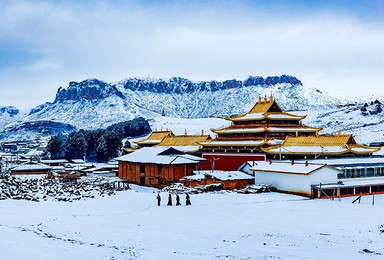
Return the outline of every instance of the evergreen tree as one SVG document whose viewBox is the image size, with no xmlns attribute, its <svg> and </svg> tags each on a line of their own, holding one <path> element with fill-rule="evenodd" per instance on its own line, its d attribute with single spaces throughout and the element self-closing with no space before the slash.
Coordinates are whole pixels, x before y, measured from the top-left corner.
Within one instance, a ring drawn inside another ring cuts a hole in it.
<svg viewBox="0 0 384 260">
<path fill-rule="evenodd" d="M 111 159 L 116 157 L 119 156 L 119 153 L 122 148 L 122 144 L 121 139 L 119 133 L 118 133 L 111 131 L 110 132 L 106 132 L 104 136 L 105 139 L 107 144 L 107 159 Z"/>
<path fill-rule="evenodd" d="M 54 159 L 63 158 L 64 156 L 65 142 L 65 138 L 61 135 L 56 135 L 58 136 L 54 136 L 49 140 L 46 151 L 51 154 L 51 158 Z"/>
<path fill-rule="evenodd" d="M 151 130 L 147 121 L 143 117 L 115 124 L 105 129 L 91 130 L 81 130 L 73 132 L 67 137 L 61 136 L 55 136 L 50 139 L 47 149 L 47 152 L 51 153 L 51 158 L 62 158 L 64 157 L 68 159 L 82 158 L 85 156 L 87 161 L 98 162 L 104 162 L 110 159 L 117 157 L 120 153 L 123 146 L 121 141 L 123 138 L 130 137 L 141 136 L 150 132 Z M 125 147 L 131 147 L 129 141 L 126 141 Z"/>
<path fill-rule="evenodd" d="M 106 162 L 108 157 L 108 150 L 107 143 L 103 135 L 98 139 L 96 149 L 96 158 L 98 162 Z"/>
<path fill-rule="evenodd" d="M 86 143 L 83 132 L 79 131 L 80 132 L 72 132 L 67 138 L 65 153 L 65 157 L 70 160 L 71 159 L 76 159 L 83 158 L 85 154 L 87 144 Z"/>
</svg>

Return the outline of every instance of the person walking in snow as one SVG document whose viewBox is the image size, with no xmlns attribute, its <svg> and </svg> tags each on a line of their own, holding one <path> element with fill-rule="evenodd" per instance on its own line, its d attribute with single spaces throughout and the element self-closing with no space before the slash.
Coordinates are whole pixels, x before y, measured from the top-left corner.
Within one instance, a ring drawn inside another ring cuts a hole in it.
<svg viewBox="0 0 384 260">
<path fill-rule="evenodd" d="M 169 193 L 168 202 L 167 206 L 172 206 L 172 198 L 171 193 L 170 195 Z"/>
<path fill-rule="evenodd" d="M 186 195 L 186 204 L 187 206 L 191 205 L 190 197 L 188 193 Z"/>
<path fill-rule="evenodd" d="M 159 207 L 161 202 L 161 197 L 159 193 L 158 192 L 157 199 L 157 203 Z"/>
<path fill-rule="evenodd" d="M 176 206 L 181 206 L 180 199 L 179 195 L 177 193 L 176 195 Z"/>
</svg>

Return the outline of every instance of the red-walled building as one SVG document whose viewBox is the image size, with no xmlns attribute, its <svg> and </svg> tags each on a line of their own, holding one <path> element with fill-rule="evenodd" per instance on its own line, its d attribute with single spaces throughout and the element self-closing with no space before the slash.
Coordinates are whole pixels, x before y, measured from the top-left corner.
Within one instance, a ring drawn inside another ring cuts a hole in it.
<svg viewBox="0 0 384 260">
<path fill-rule="evenodd" d="M 266 155 L 262 153 L 252 154 L 254 153 L 202 153 L 202 157 L 207 160 L 203 162 L 202 167 L 203 170 L 212 170 L 210 169 L 221 170 L 234 171 L 236 170 L 247 161 L 266 161 Z"/>
</svg>

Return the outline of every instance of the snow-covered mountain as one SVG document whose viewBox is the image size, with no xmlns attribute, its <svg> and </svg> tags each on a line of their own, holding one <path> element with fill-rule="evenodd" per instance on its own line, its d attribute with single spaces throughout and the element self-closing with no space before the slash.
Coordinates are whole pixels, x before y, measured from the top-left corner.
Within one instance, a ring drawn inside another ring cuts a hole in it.
<svg viewBox="0 0 384 260">
<path fill-rule="evenodd" d="M 304 86 L 299 79 L 291 76 L 284 75 L 264 78 L 251 76 L 242 81 L 234 79 L 221 82 L 217 81 L 210 81 L 194 82 L 185 78 L 175 77 L 167 79 L 141 78 L 131 78 L 111 83 L 106 82 L 96 79 L 88 79 L 81 82 L 70 82 L 68 88 L 59 88 L 53 102 L 48 102 L 32 109 L 29 114 L 21 119 L 5 121 L 6 126 L 3 132 L 3 136 L 15 129 L 23 129 L 27 122 L 58 122 L 85 129 L 103 128 L 115 123 L 132 119 L 136 117 L 153 118 L 159 117 L 163 112 L 169 117 L 182 118 L 204 118 L 217 115 L 239 114 L 248 111 L 257 101 L 259 96 L 273 96 L 285 110 L 300 110 L 309 115 L 305 122 L 310 125 L 317 125 L 325 128 L 324 133 L 335 133 L 339 128 L 347 132 L 353 132 L 358 138 L 362 138 L 364 142 L 383 141 L 382 134 L 384 128 L 380 126 L 382 120 L 381 113 L 374 114 L 365 114 L 360 109 L 363 104 L 361 98 L 343 99 L 326 95 L 317 89 Z M 376 127 L 379 133 L 373 138 L 363 138 L 365 131 L 371 131 L 371 127 Z M 348 103 L 352 106 L 340 107 L 340 105 Z M 343 120 L 346 118 L 359 118 L 355 119 Z"/>
<path fill-rule="evenodd" d="M 23 115 L 20 111 L 20 110 L 12 106 L 0 106 L 0 129 L 7 125 L 20 119 L 21 119 Z"/>
<path fill-rule="evenodd" d="M 294 77 L 284 75 L 279 77 L 250 77 L 243 81 L 238 80 L 193 82 L 187 79 L 174 77 L 166 80 L 146 78 L 142 79 L 132 78 L 113 83 L 109 83 L 95 79 L 90 79 L 77 83 L 72 81 L 67 89 L 59 88 L 54 102 L 41 105 L 33 109 L 22 121 L 46 120 L 71 124 L 79 128 L 93 128 L 104 127 L 116 122 L 128 120 L 141 115 L 146 118 L 152 118 L 158 116 L 164 111 L 166 115 L 185 118 L 196 118 L 207 117 L 218 114 L 241 113 L 249 109 L 257 100 L 261 96 L 273 94 L 286 109 L 295 110 L 332 108 L 341 102 L 339 99 L 324 95 L 318 89 L 304 87 L 298 79 Z"/>
</svg>

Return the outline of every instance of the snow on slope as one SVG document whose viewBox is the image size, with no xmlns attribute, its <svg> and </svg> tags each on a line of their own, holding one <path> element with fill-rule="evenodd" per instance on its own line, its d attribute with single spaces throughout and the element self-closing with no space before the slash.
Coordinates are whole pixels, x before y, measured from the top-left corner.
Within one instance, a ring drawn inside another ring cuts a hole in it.
<svg viewBox="0 0 384 260">
<path fill-rule="evenodd" d="M 4 214 L 0 214 L 0 251 L 2 260 L 37 259 L 117 259 L 167 259 L 171 260 L 194 259 L 289 259 L 382 259 L 384 252 L 383 219 L 377 216 L 384 215 L 384 195 L 375 195 L 375 205 L 371 206 L 371 197 L 363 197 L 360 204 L 351 204 L 353 198 L 343 198 L 341 202 L 337 200 L 308 200 L 297 196 L 275 193 L 253 194 L 235 194 L 237 193 L 191 195 L 192 207 L 184 206 L 185 196 L 181 196 L 183 206 L 164 206 L 168 193 L 161 193 L 163 206 L 157 208 L 155 190 L 132 185 L 134 190 L 121 192 L 111 197 L 100 197 L 90 200 L 69 203 L 48 201 L 38 203 L 26 201 L 5 200 L 0 203 Z M 363 253 L 364 248 L 374 253 Z"/>
<path fill-rule="evenodd" d="M 158 114 L 139 107 L 128 100 L 125 100 L 119 97 L 110 96 L 103 99 L 83 100 L 81 102 L 72 100 L 66 100 L 62 102 L 45 104 L 44 108 L 35 112 L 31 113 L 22 120 L 27 121 L 47 120 L 75 125 L 78 129 L 91 129 L 104 128 L 112 124 L 133 119 L 141 116 L 147 118 L 151 118 L 160 115 Z"/>
<path fill-rule="evenodd" d="M 156 117 L 164 110 L 166 115 L 174 117 L 193 118 L 206 117 L 217 114 L 241 113 L 250 109 L 257 100 L 259 95 L 263 96 L 273 94 L 286 109 L 299 109 L 310 108 L 317 109 L 335 107 L 341 100 L 324 95 L 316 89 L 304 87 L 299 80 L 290 76 L 283 76 L 270 78 L 249 78 L 244 81 L 231 80 L 222 82 L 215 81 L 195 83 L 183 78 L 172 78 L 167 81 L 160 79 L 130 79 L 115 83 L 108 83 L 94 79 L 90 79 L 77 83 L 72 81 L 67 89 L 59 89 L 54 102 L 35 107 L 23 121 L 48 120 L 71 124 L 79 128 L 91 129 L 106 126 L 113 123 L 130 119 L 139 116 L 150 118 Z"/>
<path fill-rule="evenodd" d="M 339 129 L 344 133 L 353 134 L 357 142 L 368 144 L 375 142 L 384 142 L 384 111 L 379 112 L 381 109 L 381 104 L 376 101 L 376 103 L 372 102 L 366 105 L 362 104 L 358 105 L 352 105 L 339 108 L 321 111 L 307 111 L 308 115 L 304 122 L 309 125 L 318 126 L 325 128 L 319 133 L 324 134 L 336 134 Z"/>
<path fill-rule="evenodd" d="M 21 121 L 4 121 L 8 124 L 2 137 L 13 136 L 7 129 L 22 127 L 24 122 L 47 121 L 59 122 L 72 125 L 78 128 L 88 129 L 103 128 L 115 123 L 132 119 L 141 116 L 148 119 L 158 118 L 160 114 L 164 111 L 167 116 L 172 117 L 177 121 L 181 118 L 206 118 L 213 115 L 231 115 L 247 112 L 257 101 L 259 96 L 270 98 L 271 93 L 284 110 L 299 112 L 307 111 L 308 117 L 305 123 L 326 128 L 322 133 L 335 133 L 338 129 L 355 134 L 358 141 L 366 143 L 383 141 L 384 129 L 381 124 L 382 119 L 381 115 L 373 115 L 363 116 L 357 111 L 349 111 L 353 107 L 337 108 L 338 105 L 347 103 L 360 104 L 363 98 L 338 98 L 325 95 L 316 89 L 303 86 L 297 78 L 283 75 L 279 77 L 250 77 L 242 81 L 236 80 L 197 82 L 193 82 L 187 79 L 175 77 L 168 79 L 158 79 L 146 78 L 142 79 L 132 78 L 113 83 L 109 83 L 95 79 L 88 79 L 81 82 L 70 82 L 67 89 L 59 88 L 54 102 L 41 105 L 35 108 Z M 30 130 L 26 129 L 24 136 Z"/>
</svg>

